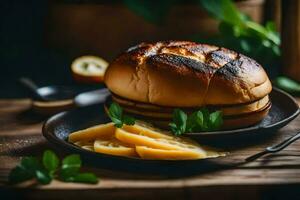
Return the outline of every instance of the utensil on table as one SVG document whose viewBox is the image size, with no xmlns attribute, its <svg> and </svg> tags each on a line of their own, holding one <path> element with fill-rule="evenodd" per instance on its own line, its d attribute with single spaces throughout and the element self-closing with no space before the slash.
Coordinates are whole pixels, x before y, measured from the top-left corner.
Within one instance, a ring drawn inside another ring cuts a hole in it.
<svg viewBox="0 0 300 200">
<path fill-rule="evenodd" d="M 258 153 L 246 158 L 245 160 L 246 162 L 250 162 L 255 160 L 265 155 L 270 153 L 274 153 L 278 152 L 282 150 L 300 138 L 300 132 L 297 133 L 297 134 L 284 140 L 284 141 L 278 144 L 271 146 L 268 147 L 264 150 Z"/>
<path fill-rule="evenodd" d="M 31 79 L 27 78 L 20 78 L 20 83 L 30 91 L 32 99 L 32 107 L 34 111 L 40 114 L 44 114 L 49 115 L 59 112 L 71 109 L 77 107 L 81 107 L 91 105 L 98 103 L 104 102 L 107 96 L 111 93 L 105 88 L 81 93 L 77 90 L 75 88 L 62 86 L 50 86 L 40 87 L 35 84 Z"/>
</svg>

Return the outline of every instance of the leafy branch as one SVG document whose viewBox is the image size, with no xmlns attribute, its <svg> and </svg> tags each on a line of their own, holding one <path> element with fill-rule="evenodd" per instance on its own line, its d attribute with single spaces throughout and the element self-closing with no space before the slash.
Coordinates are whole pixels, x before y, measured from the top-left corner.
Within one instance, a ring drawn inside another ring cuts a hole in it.
<svg viewBox="0 0 300 200">
<path fill-rule="evenodd" d="M 57 178 L 62 181 L 67 182 L 78 182 L 94 184 L 98 182 L 97 176 L 92 173 L 81 173 L 80 170 L 82 163 L 80 156 L 76 154 L 73 154 L 66 157 L 61 162 L 57 156 L 54 152 L 50 150 L 46 150 L 43 154 L 42 161 L 35 157 L 24 157 L 21 161 L 16 167 L 12 169 L 9 175 L 9 182 L 13 184 L 23 182 L 28 180 L 35 179 L 39 183 L 44 185 L 50 183 L 53 179 Z"/>
</svg>

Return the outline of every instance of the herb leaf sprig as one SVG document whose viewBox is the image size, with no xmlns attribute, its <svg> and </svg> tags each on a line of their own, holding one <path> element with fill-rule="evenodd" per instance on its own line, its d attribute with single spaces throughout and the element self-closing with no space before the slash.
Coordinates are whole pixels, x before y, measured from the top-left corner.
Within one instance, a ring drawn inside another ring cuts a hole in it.
<svg viewBox="0 0 300 200">
<path fill-rule="evenodd" d="M 170 127 L 172 132 L 176 135 L 180 135 L 184 133 L 185 133 L 186 129 L 187 121 L 187 115 L 183 111 L 179 109 L 175 109 L 173 113 L 173 122 L 169 124 Z"/>
<path fill-rule="evenodd" d="M 189 115 L 188 115 L 183 111 L 179 109 L 175 109 L 173 113 L 173 122 L 168 125 L 170 126 L 172 133 L 173 133 L 178 136 L 179 135 L 189 132 L 211 131 L 218 130 L 221 126 L 223 123 L 222 113 L 221 111 L 217 111 L 210 113 L 208 109 L 207 108 L 203 108 L 203 109 L 197 111 Z"/>
<path fill-rule="evenodd" d="M 98 182 L 97 176 L 92 173 L 81 173 L 80 170 L 82 163 L 80 156 L 76 154 L 73 154 L 66 157 L 60 162 L 59 158 L 54 152 L 50 150 L 46 150 L 43 154 L 41 162 L 37 157 L 26 157 L 22 158 L 21 162 L 16 167 L 12 169 L 9 175 L 9 182 L 13 184 L 22 182 L 33 179 L 36 179 L 37 182 L 44 185 L 50 183 L 55 177 L 62 181 L 67 182 L 78 182 L 94 184 Z"/>
<path fill-rule="evenodd" d="M 127 115 L 123 114 L 123 110 L 118 103 L 113 102 L 110 106 L 108 112 L 108 114 L 113 123 L 114 123 L 116 127 L 120 128 L 124 125 L 122 124 L 130 125 L 134 125 L 135 123 L 135 118 L 131 117 Z"/>
</svg>

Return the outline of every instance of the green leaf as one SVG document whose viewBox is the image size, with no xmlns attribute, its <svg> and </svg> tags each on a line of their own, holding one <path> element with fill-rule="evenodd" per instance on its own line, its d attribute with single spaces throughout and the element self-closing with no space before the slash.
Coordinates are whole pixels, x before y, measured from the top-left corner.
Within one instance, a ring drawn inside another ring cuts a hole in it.
<svg viewBox="0 0 300 200">
<path fill-rule="evenodd" d="M 287 77 L 284 76 L 280 76 L 276 78 L 274 82 L 277 87 L 279 87 L 279 88 L 291 93 L 300 93 L 300 84 L 297 82 Z"/>
<path fill-rule="evenodd" d="M 209 117 L 209 129 L 211 130 L 215 130 L 219 129 L 222 125 L 223 124 L 222 113 L 221 111 L 214 111 L 216 112 L 211 113 Z"/>
<path fill-rule="evenodd" d="M 135 123 L 135 118 L 131 117 L 127 115 L 125 115 L 124 114 L 123 119 L 124 124 L 129 125 L 134 125 Z"/>
<path fill-rule="evenodd" d="M 200 110 L 198 111 L 197 111 L 188 116 L 187 123 L 187 132 L 194 132 L 201 131 L 203 126 L 204 120 L 203 114 Z"/>
<path fill-rule="evenodd" d="M 52 180 L 52 178 L 46 170 L 38 170 L 35 172 L 35 176 L 38 182 L 45 185 L 45 184 L 49 184 Z"/>
<path fill-rule="evenodd" d="M 243 51 L 247 52 L 251 52 L 252 51 L 252 47 L 251 43 L 247 40 L 243 39 L 240 40 L 240 45 L 243 50 Z"/>
<path fill-rule="evenodd" d="M 110 118 L 117 128 L 121 128 L 122 127 L 124 123 L 128 125 L 134 125 L 135 123 L 135 119 L 132 117 L 125 115 L 123 117 L 123 111 L 119 104 L 113 102 L 110 106 L 109 109 L 108 114 Z"/>
<path fill-rule="evenodd" d="M 251 33 L 258 35 L 262 40 L 267 39 L 273 42 L 274 44 L 279 45 L 281 43 L 279 35 L 275 34 L 277 33 L 273 31 L 268 31 L 265 27 L 255 22 L 251 21 L 247 21 L 246 24 L 246 25 L 250 32 L 251 31 L 253 32 Z"/>
<path fill-rule="evenodd" d="M 123 121 L 119 119 L 112 117 L 110 117 L 112 121 L 117 128 L 121 128 L 123 125 Z"/>
<path fill-rule="evenodd" d="M 21 161 L 20 166 L 21 166 L 25 169 L 30 173 L 34 175 L 35 171 L 41 168 L 41 166 L 37 158 L 33 157 L 24 157 Z"/>
<path fill-rule="evenodd" d="M 202 108 L 201 111 L 203 115 L 203 120 L 204 118 L 203 123 L 202 130 L 205 131 L 209 131 L 209 120 L 210 114 L 208 109 L 206 108 Z"/>
<path fill-rule="evenodd" d="M 43 164 L 45 168 L 46 169 L 48 170 L 51 176 L 55 173 L 54 172 L 58 169 L 59 163 L 59 159 L 56 154 L 52 151 L 50 150 L 46 150 L 43 155 L 42 162 L 43 160 Z"/>
<path fill-rule="evenodd" d="M 267 25 L 265 26 L 268 31 L 272 31 L 275 32 L 278 30 L 276 30 L 276 26 L 274 22 L 273 21 L 269 21 L 265 24 Z"/>
<path fill-rule="evenodd" d="M 37 158 L 33 157 L 25 157 L 21 160 L 20 164 L 11 171 L 9 177 L 9 181 L 12 183 L 17 183 L 32 179 L 32 178 L 36 178 L 40 183 L 45 184 L 46 184 L 51 181 L 51 177 L 49 182 L 49 180 L 48 180 L 50 176 L 49 176 L 48 172 L 44 171 Z M 45 175 L 43 176 L 41 175 L 42 171 Z"/>
<path fill-rule="evenodd" d="M 94 184 L 98 183 L 98 179 L 96 175 L 92 173 L 79 173 L 73 176 L 71 176 L 65 179 L 66 182 L 74 182 L 89 183 Z"/>
<path fill-rule="evenodd" d="M 234 3 L 230 0 L 220 0 L 222 8 L 221 7 L 223 17 L 223 21 L 239 26 L 241 26 L 243 24 L 243 20 L 244 18 L 236 7 Z"/>
<path fill-rule="evenodd" d="M 79 155 L 75 154 L 72 154 L 63 159 L 61 169 L 61 174 L 62 178 L 67 178 L 71 176 L 73 176 L 78 173 L 82 163 Z"/>
<path fill-rule="evenodd" d="M 28 170 L 21 166 L 17 166 L 10 171 L 8 179 L 10 183 L 14 184 L 22 182 L 34 178 L 34 174 L 30 173 Z"/>
<path fill-rule="evenodd" d="M 173 116 L 173 123 L 170 124 L 171 130 L 175 135 L 180 135 L 186 132 L 187 115 L 181 110 L 179 109 L 174 109 Z"/>
<path fill-rule="evenodd" d="M 272 48 L 273 52 L 276 56 L 280 56 L 281 55 L 281 51 L 279 46 L 275 45 L 273 45 Z"/>
<path fill-rule="evenodd" d="M 199 0 L 199 2 L 201 6 L 202 7 L 212 16 L 218 19 L 223 21 L 224 17 L 223 16 L 222 8 L 220 0 Z"/>
<path fill-rule="evenodd" d="M 13 184 L 21 182 L 35 178 L 40 184 L 49 184 L 52 180 L 56 171 L 57 171 L 59 164 L 59 159 L 53 151 L 48 150 L 44 152 L 42 159 L 44 167 L 40 163 L 38 159 L 34 157 L 24 157 L 21 161 L 19 165 L 12 169 L 9 175 L 9 182 Z M 74 154 L 68 156 L 63 159 L 61 168 L 60 170 L 61 180 L 69 182 L 98 183 L 98 178 L 94 174 L 90 173 L 79 173 L 80 168 L 82 163 L 79 155 Z"/>
<path fill-rule="evenodd" d="M 242 26 L 245 19 L 248 19 L 243 15 L 242 15 L 231 0 L 199 0 L 199 1 L 201 5 L 209 14 L 218 19 L 227 23 L 238 26 Z"/>
<path fill-rule="evenodd" d="M 119 104 L 113 102 L 110 106 L 109 109 L 109 116 L 117 119 L 121 120 L 122 116 L 122 111 L 123 113 L 122 109 Z"/>
</svg>

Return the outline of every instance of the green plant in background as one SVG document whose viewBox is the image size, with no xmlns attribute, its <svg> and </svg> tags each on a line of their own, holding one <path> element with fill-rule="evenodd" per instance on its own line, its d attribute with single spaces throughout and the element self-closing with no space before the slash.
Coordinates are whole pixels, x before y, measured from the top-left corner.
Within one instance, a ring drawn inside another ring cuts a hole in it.
<svg viewBox="0 0 300 200">
<path fill-rule="evenodd" d="M 277 76 L 281 53 L 280 48 L 281 41 L 280 36 L 273 21 L 269 21 L 264 26 L 255 22 L 248 16 L 238 10 L 232 0 L 190 0 L 189 2 L 198 4 L 210 14 L 210 16 L 219 21 L 219 32 L 218 34 L 208 38 L 200 37 L 200 33 L 191 39 L 197 42 L 207 43 L 225 47 L 242 53 L 256 60 L 266 68 L 270 77 L 275 79 L 274 84 L 278 87 L 288 92 L 295 94 L 300 94 L 299 89 L 299 83 L 283 76 L 275 78 Z M 183 4 L 187 1 L 181 0 L 166 0 L 162 1 L 142 0 L 123 0 L 127 7 L 137 14 L 143 17 L 148 21 L 155 24 L 162 25 L 170 7 L 175 4 Z"/>
<path fill-rule="evenodd" d="M 239 11 L 231 0 L 195 0 L 190 2 L 198 3 L 204 9 L 214 18 L 220 21 L 219 26 L 219 34 L 209 38 L 202 38 L 198 36 L 193 39 L 198 42 L 208 43 L 229 48 L 245 54 L 257 60 L 266 67 L 277 63 L 280 55 L 280 37 L 273 22 L 267 22 L 265 26 L 263 26 L 253 21 L 246 15 Z M 158 24 L 162 24 L 165 16 L 172 5 L 185 2 L 182 0 L 167 0 L 156 2 L 158 1 L 144 0 L 123 0 L 127 7 L 150 22 Z"/>
<path fill-rule="evenodd" d="M 219 26 L 219 32 L 218 36 L 209 39 L 208 42 L 221 46 L 229 48 L 245 54 L 257 60 L 266 67 L 270 65 L 274 65 L 274 61 L 277 63 L 280 55 L 280 44 L 281 42 L 279 34 L 276 30 L 274 22 L 267 22 L 265 26 L 259 24 L 253 21 L 246 15 L 238 10 L 235 5 L 231 0 L 199 0 L 200 5 L 208 12 L 211 16 L 220 21 Z"/>
</svg>

